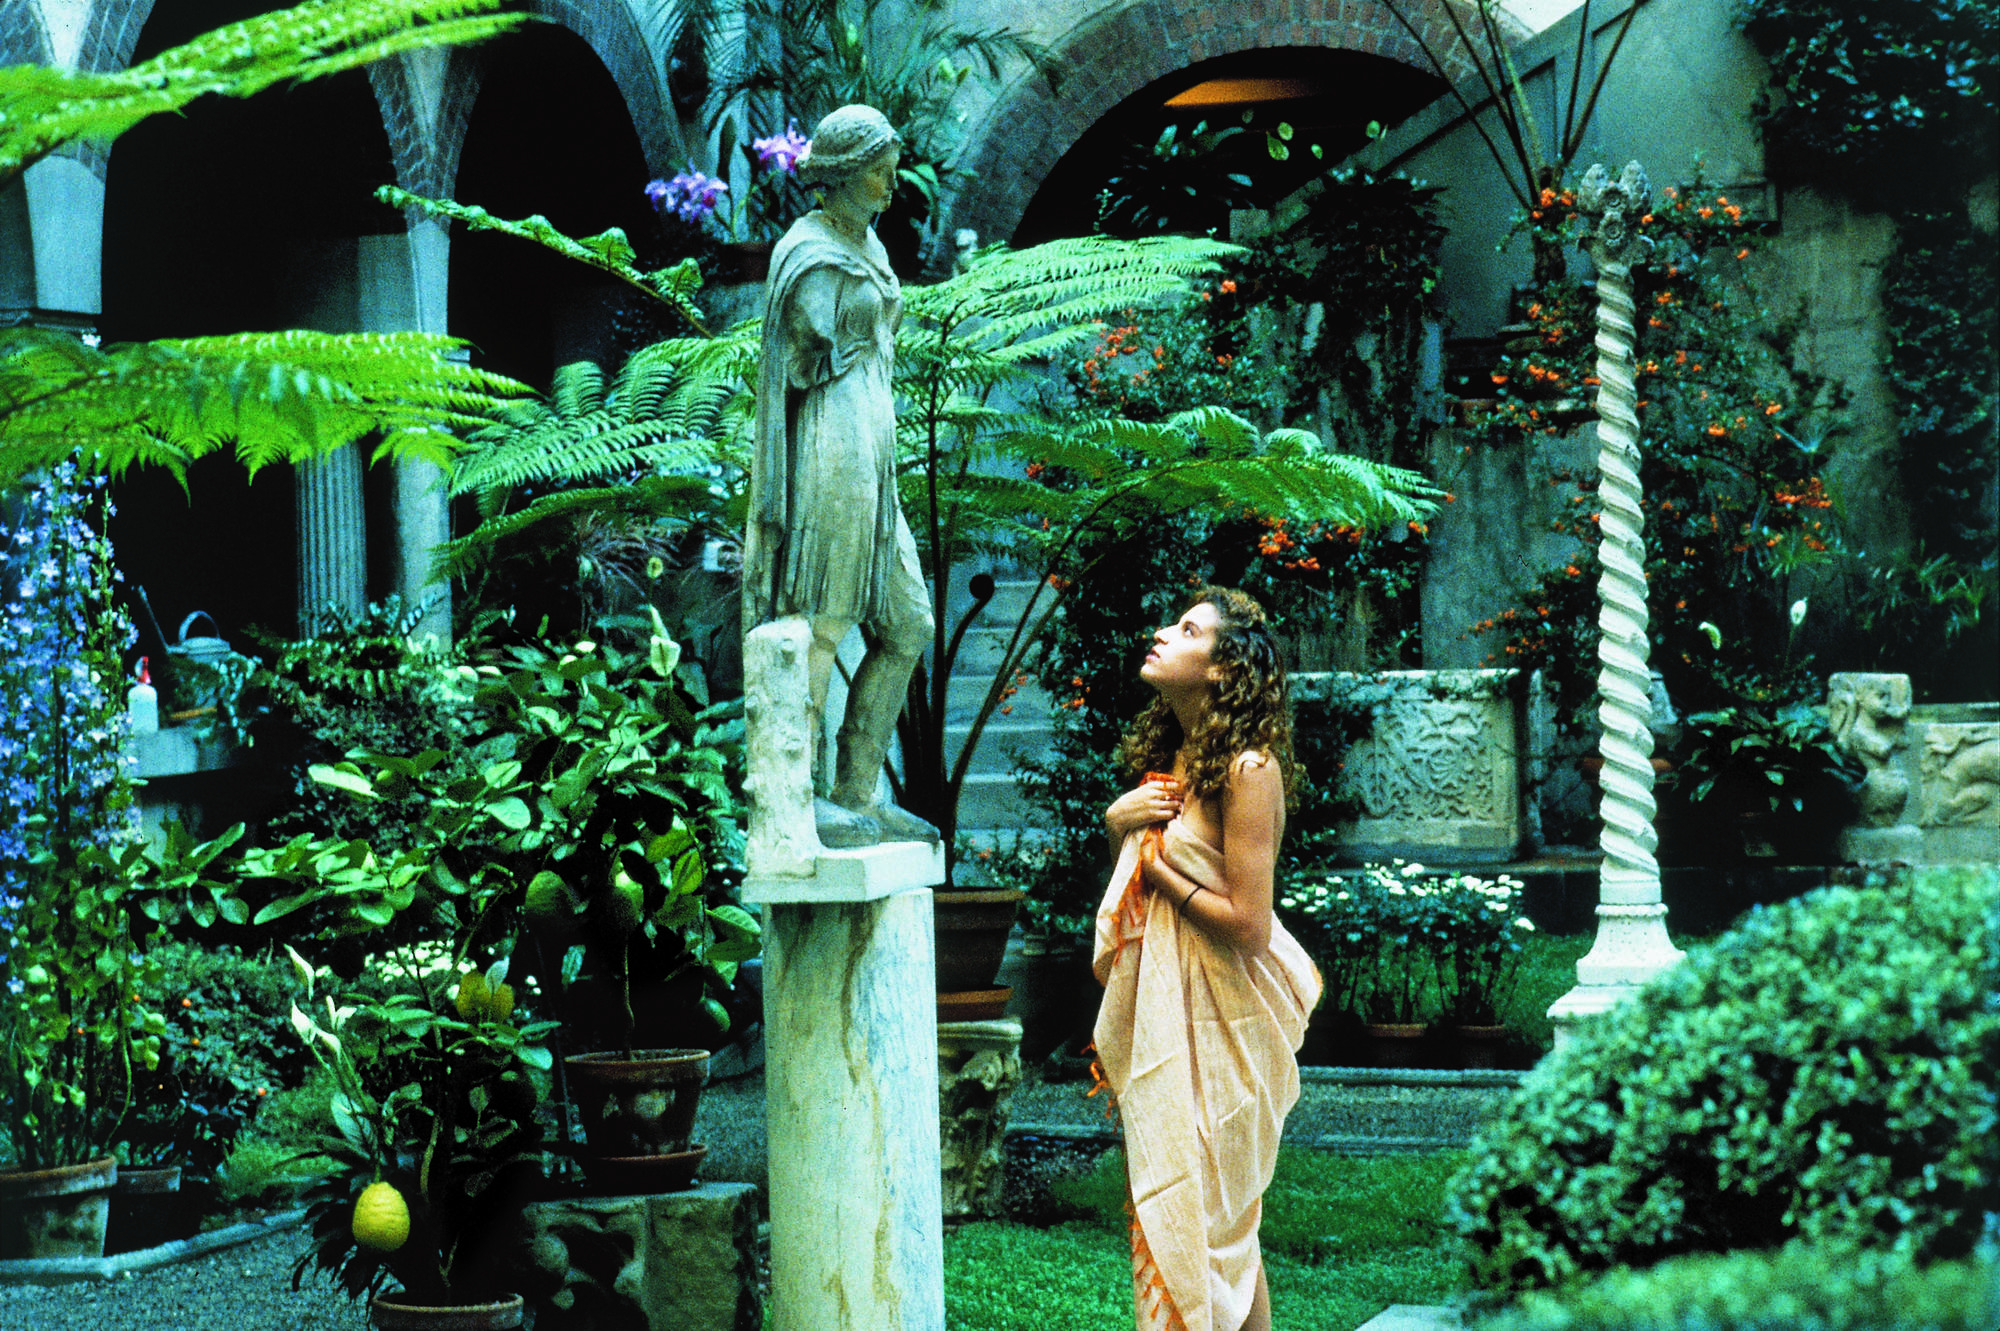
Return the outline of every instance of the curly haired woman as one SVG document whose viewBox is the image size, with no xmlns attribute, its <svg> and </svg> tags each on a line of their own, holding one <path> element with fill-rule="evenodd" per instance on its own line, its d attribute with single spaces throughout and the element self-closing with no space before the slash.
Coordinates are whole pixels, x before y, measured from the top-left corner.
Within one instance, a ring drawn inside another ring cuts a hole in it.
<svg viewBox="0 0 2000 1331">
<path fill-rule="evenodd" d="M 1106 809 L 1106 825 L 1119 860 L 1097 918 L 1094 971 L 1106 990 L 1094 1033 L 1099 1061 L 1123 1122 L 1131 1206 L 1136 1322 L 1141 1331 L 1269 1331 L 1271 1305 L 1258 1242 L 1262 1194 L 1272 1176 L 1284 1117 L 1299 1096 L 1296 1053 L 1322 986 L 1317 970 L 1273 914 L 1273 878 L 1293 774 L 1289 696 L 1278 650 L 1261 605 L 1240 591 L 1204 586 L 1174 624 L 1159 631 L 1139 673 L 1159 694 L 1123 743 L 1121 758 L 1137 785 Z"/>
</svg>

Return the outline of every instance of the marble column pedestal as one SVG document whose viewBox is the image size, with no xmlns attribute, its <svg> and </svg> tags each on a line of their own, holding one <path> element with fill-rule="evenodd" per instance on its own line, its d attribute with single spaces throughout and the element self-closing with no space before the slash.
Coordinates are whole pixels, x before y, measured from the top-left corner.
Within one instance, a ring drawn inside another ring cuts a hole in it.
<svg viewBox="0 0 2000 1331">
<path fill-rule="evenodd" d="M 528 1205 L 523 1211 L 519 1290 L 535 1309 L 537 1331 L 598 1331 L 613 1326 L 648 1331 L 759 1331 L 763 1324 L 756 1246 L 758 1189 L 744 1183 L 710 1183 L 679 1193 L 552 1200 Z"/>
<path fill-rule="evenodd" d="M 1003 1218 L 1005 1210 L 1003 1192 L 1004 1170 L 1003 1147 L 1013 1097 L 1021 1076 L 1022 1022 L 1016 1017 L 985 1021 L 941 1023 L 937 1026 L 943 1211 L 950 1219 Z"/>
<path fill-rule="evenodd" d="M 778 1331 L 940 1331 L 944 1325 L 937 1036 L 932 892 L 943 879 L 943 854 L 936 844 L 902 843 L 820 853 L 809 876 L 749 876 L 744 899 L 764 907 L 763 984 L 771 1222 L 771 1327 Z"/>
</svg>

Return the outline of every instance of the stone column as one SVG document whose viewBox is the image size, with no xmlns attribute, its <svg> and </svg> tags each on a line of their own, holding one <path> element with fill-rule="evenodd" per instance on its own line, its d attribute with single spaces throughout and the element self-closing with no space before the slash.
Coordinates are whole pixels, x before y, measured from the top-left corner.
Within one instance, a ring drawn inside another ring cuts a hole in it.
<svg viewBox="0 0 2000 1331">
<path fill-rule="evenodd" d="M 779 1331 L 942 1331 L 942 1223 L 932 886 L 944 880 L 941 846 L 901 841 L 848 850 L 823 850 L 812 827 L 806 621 L 791 619 L 764 625 L 746 635 L 745 666 L 751 820 L 745 901 L 764 906 L 764 1012 L 771 1219 L 771 1325 Z"/>
<path fill-rule="evenodd" d="M 298 563 L 297 602 L 300 635 L 312 633 L 316 617 L 330 604 L 357 616 L 366 606 L 367 551 L 360 445 L 349 445 L 331 454 L 300 464 L 294 471 L 297 507 Z"/>
<path fill-rule="evenodd" d="M 361 238 L 359 294 L 362 330 L 372 332 L 407 331 L 445 332 L 450 238 L 441 225 L 428 218 L 411 219 L 407 234 Z M 394 564 L 396 593 L 407 608 L 425 608 L 413 632 L 447 642 L 451 633 L 451 583 L 431 578 L 434 549 L 450 538 L 449 496 L 444 474 L 435 465 L 419 460 L 393 461 Z M 470 354 L 461 350 L 451 354 L 463 361 Z"/>
<path fill-rule="evenodd" d="M 1599 679 L 1603 799 L 1601 813 L 1603 852 L 1597 934 L 1592 949 L 1577 965 L 1578 985 L 1550 1007 L 1558 1050 L 1574 1038 L 1576 1023 L 1607 1010 L 1682 958 L 1667 935 L 1655 849 L 1650 680 L 1636 392 L 1631 267 L 1643 259 L 1649 242 L 1635 229 L 1651 198 L 1645 172 L 1631 161 L 1614 184 L 1602 164 L 1591 167 L 1582 185 L 1582 209 L 1594 222 L 1588 247 L 1598 272 L 1598 423 L 1601 514 Z"/>
</svg>

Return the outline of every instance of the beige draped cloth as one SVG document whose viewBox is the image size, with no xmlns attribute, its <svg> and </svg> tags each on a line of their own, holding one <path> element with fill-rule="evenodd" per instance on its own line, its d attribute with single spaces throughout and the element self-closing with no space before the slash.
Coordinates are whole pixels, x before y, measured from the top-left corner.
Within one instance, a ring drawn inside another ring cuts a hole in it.
<svg viewBox="0 0 2000 1331">
<path fill-rule="evenodd" d="M 1123 1122 L 1131 1203 L 1136 1321 L 1138 1331 L 1239 1331 L 1249 1313 L 1262 1260 L 1257 1237 L 1263 1192 L 1272 1178 L 1284 1117 L 1300 1095 L 1296 1053 L 1321 990 L 1320 974 L 1294 938 L 1274 919 L 1269 948 L 1253 956 L 1211 938 L 1181 916 L 1176 902 L 1143 886 L 1140 857 L 1156 855 L 1193 881 L 1227 896 L 1222 854 L 1176 820 L 1129 834 L 1096 919 L 1095 974 L 1106 989 L 1094 1031 L 1098 1060 Z"/>
</svg>

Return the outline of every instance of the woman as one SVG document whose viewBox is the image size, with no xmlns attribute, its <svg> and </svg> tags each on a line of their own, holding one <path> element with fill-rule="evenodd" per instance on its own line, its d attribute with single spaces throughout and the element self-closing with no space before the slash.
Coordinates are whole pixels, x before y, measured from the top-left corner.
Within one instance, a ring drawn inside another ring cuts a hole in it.
<svg viewBox="0 0 2000 1331">
<path fill-rule="evenodd" d="M 1139 673 L 1160 694 L 1127 737 L 1120 756 L 1139 784 L 1108 807 L 1105 822 L 1119 859 L 1098 916 L 1094 971 L 1106 990 L 1094 1034 L 1100 1064 L 1123 1121 L 1130 1193 L 1137 1326 L 1143 1331 L 1268 1331 L 1271 1311 L 1258 1243 L 1262 1193 L 1271 1179 L 1284 1116 L 1299 1096 L 1296 1052 L 1322 985 L 1316 968 L 1273 916 L 1273 877 L 1293 772 L 1288 691 L 1277 648 L 1261 606 L 1239 590 L 1203 587 L 1175 624 L 1159 631 Z"/>
<path fill-rule="evenodd" d="M 833 776 L 831 809 L 822 800 L 816 811 L 823 842 L 837 846 L 871 844 L 881 838 L 938 837 L 927 823 L 875 800 L 879 778 L 909 677 L 932 635 L 932 616 L 913 537 L 899 507 L 895 477 L 896 431 L 891 383 L 895 330 L 901 311 L 900 285 L 870 224 L 889 204 L 896 182 L 901 139 L 878 110 L 847 105 L 823 118 L 797 168 L 803 181 L 822 190 L 822 206 L 796 222 L 775 248 L 766 298 L 744 587 L 747 627 L 794 615 L 810 621 L 809 681 L 815 717 L 823 717 L 838 645 L 859 624 L 868 650 L 852 681 Z"/>
</svg>

